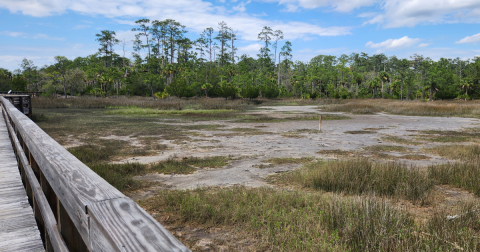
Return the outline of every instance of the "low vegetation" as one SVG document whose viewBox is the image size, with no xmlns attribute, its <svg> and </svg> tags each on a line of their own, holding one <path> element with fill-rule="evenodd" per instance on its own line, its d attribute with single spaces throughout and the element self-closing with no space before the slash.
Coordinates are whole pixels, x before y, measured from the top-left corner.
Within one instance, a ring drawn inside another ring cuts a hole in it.
<svg viewBox="0 0 480 252">
<path fill-rule="evenodd" d="M 464 161 L 467 160 L 473 160 L 480 159 L 480 145 L 470 145 L 454 144 L 449 145 L 441 145 L 429 148 L 425 148 L 424 151 L 437 155 L 451 159 L 460 160 Z"/>
<path fill-rule="evenodd" d="M 199 158 L 193 157 L 179 160 L 169 159 L 168 160 L 152 164 L 151 169 L 154 171 L 165 174 L 190 174 L 194 172 L 198 169 L 209 168 L 217 168 L 222 167 L 228 165 L 229 157 L 216 156 L 216 157 Z"/>
<path fill-rule="evenodd" d="M 437 116 L 454 117 L 452 116 L 461 117 L 473 117 L 477 118 L 480 117 L 480 104 L 477 102 L 451 101 L 438 101 L 432 102 L 414 101 L 404 102 L 400 101 L 379 99 L 369 100 L 362 100 L 356 99 L 343 104 L 335 104 L 322 107 L 324 111 L 337 112 L 347 112 L 357 114 L 371 114 L 381 112 L 400 115 L 419 116 Z"/>
<path fill-rule="evenodd" d="M 447 184 L 468 190 L 472 192 L 477 196 L 480 196 L 480 159 L 476 158 L 477 159 L 468 160 L 464 162 L 449 163 L 440 165 L 429 166 L 428 171 L 429 177 L 434 180 L 439 184 Z"/>
<path fill-rule="evenodd" d="M 423 144 L 423 143 L 409 139 L 404 138 L 396 136 L 386 135 L 379 138 L 383 141 L 392 142 L 399 144 L 412 145 L 419 145 Z"/>
<path fill-rule="evenodd" d="M 274 178 L 274 181 L 284 184 L 291 184 L 312 189 L 360 195 L 367 193 L 374 193 L 379 195 L 394 196 L 424 203 L 428 197 L 428 192 L 434 185 L 433 181 L 428 177 L 426 173 L 415 167 L 410 167 L 397 163 L 375 163 L 367 159 L 352 159 L 353 160 L 317 162 L 307 164 L 302 169 L 279 175 Z"/>
<path fill-rule="evenodd" d="M 291 158 L 282 157 L 284 158 L 273 158 L 267 159 L 263 162 L 270 163 L 275 165 L 292 164 L 302 164 L 314 161 L 314 158 L 312 157 Z"/>
<path fill-rule="evenodd" d="M 403 146 L 391 145 L 372 145 L 374 146 L 370 146 L 363 148 L 366 150 L 378 152 L 378 151 L 389 152 L 407 152 L 409 149 Z"/>
<path fill-rule="evenodd" d="M 177 215 L 183 225 L 190 224 L 212 226 L 235 226 L 237 230 L 245 230 L 247 236 L 251 237 L 257 251 L 429 251 L 451 251 L 456 249 L 475 251 L 479 248 L 479 239 L 473 238 L 479 234 L 479 213 L 468 211 L 480 206 L 476 204 L 465 204 L 458 210 L 470 213 L 456 221 L 447 221 L 445 212 L 439 211 L 423 225 L 417 225 L 409 214 L 401 209 L 390 204 L 388 200 L 371 197 L 343 197 L 336 195 L 330 196 L 299 191 L 285 191 L 268 188 L 233 187 L 221 189 L 201 189 L 182 191 L 160 191 L 159 195 L 139 203 L 148 211 L 163 209 L 161 214 Z"/>
</svg>

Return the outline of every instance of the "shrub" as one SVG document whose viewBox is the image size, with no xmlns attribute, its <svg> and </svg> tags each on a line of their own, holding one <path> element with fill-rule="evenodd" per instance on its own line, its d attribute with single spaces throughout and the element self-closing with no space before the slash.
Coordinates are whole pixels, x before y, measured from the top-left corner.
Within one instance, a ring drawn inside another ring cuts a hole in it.
<svg viewBox="0 0 480 252">
<path fill-rule="evenodd" d="M 192 97 L 195 95 L 193 90 L 192 89 L 187 83 L 186 79 L 181 77 L 173 80 L 171 84 L 166 87 L 166 92 L 169 94 L 179 97 L 179 98 L 184 97 Z"/>
</svg>

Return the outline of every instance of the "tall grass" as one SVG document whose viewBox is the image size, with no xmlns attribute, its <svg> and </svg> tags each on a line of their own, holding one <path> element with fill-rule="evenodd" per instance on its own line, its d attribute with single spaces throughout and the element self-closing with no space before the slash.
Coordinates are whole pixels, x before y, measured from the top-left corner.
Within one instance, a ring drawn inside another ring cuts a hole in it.
<svg viewBox="0 0 480 252">
<path fill-rule="evenodd" d="M 480 159 L 480 145 L 469 145 L 455 144 L 450 145 L 441 145 L 425 149 L 425 151 L 451 159 L 455 159 L 463 161 Z"/>
<path fill-rule="evenodd" d="M 451 251 L 457 247 L 452 244 L 456 243 L 467 251 L 475 251 L 478 247 L 478 239 L 473 239 L 471 235 L 478 235 L 478 225 L 473 216 L 461 221 L 464 225 L 446 221 L 445 215 L 439 215 L 422 226 L 418 226 L 407 212 L 391 205 L 385 200 L 372 197 L 343 197 L 336 195 L 330 196 L 298 191 L 283 191 L 270 188 L 259 188 L 234 187 L 215 190 L 199 189 L 188 191 L 161 191 L 159 195 L 139 203 L 148 210 L 160 209 L 180 217 L 181 222 L 219 226 L 234 226 L 247 232 L 257 242 L 255 251 Z M 449 232 L 441 234 L 442 230 Z"/>
<path fill-rule="evenodd" d="M 350 160 L 321 162 L 311 163 L 304 166 L 304 168 L 287 173 L 279 175 L 277 179 L 281 182 L 293 183 L 312 189 L 361 195 L 364 194 L 374 193 L 378 195 L 391 196 L 395 196 L 409 200 L 415 201 L 419 201 L 423 204 L 428 198 L 428 191 L 434 187 L 434 181 L 429 178 L 426 173 L 417 168 L 398 163 L 375 163 L 367 159 L 352 159 Z"/>
<path fill-rule="evenodd" d="M 243 110 L 247 107 L 254 104 L 252 101 L 239 99 L 226 101 L 223 99 L 211 98 L 213 99 L 182 99 L 171 97 L 164 99 L 155 99 L 140 97 L 125 98 L 127 97 L 117 98 L 113 97 L 109 98 L 79 97 L 67 99 L 60 99 L 39 97 L 39 98 L 32 99 L 32 106 L 35 108 L 100 108 L 123 107 L 132 107 L 147 108 L 165 110 L 199 109 L 214 110 L 220 109 L 231 110 Z"/>
<path fill-rule="evenodd" d="M 428 173 L 430 178 L 434 180 L 439 184 L 448 184 L 453 185 L 457 187 L 463 188 L 472 192 L 477 196 L 480 196 L 480 159 L 475 159 L 464 162 L 458 162 L 439 165 L 433 165 L 428 167 Z"/>
<path fill-rule="evenodd" d="M 338 112 L 348 112 L 360 114 L 370 114 L 380 112 L 384 112 L 393 114 L 417 116 L 452 116 L 475 117 L 480 117 L 480 103 L 476 101 L 471 101 L 467 102 L 463 101 L 432 101 L 428 102 L 416 101 L 400 101 L 381 99 L 366 99 L 364 100 L 351 100 L 344 104 L 338 104 L 326 106 L 323 108 L 327 111 Z"/>
</svg>

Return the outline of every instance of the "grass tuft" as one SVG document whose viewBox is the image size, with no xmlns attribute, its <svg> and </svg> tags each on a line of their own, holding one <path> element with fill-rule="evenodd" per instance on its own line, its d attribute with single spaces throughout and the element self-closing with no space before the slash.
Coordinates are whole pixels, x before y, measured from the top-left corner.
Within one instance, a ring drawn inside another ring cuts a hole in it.
<svg viewBox="0 0 480 252">
<path fill-rule="evenodd" d="M 407 152 L 409 149 L 403 146 L 389 145 L 372 145 L 374 146 L 370 146 L 363 148 L 366 150 L 374 151 L 395 152 Z"/>
<path fill-rule="evenodd" d="M 269 163 L 276 165 L 291 164 L 302 164 L 314 161 L 314 158 L 312 157 L 307 157 L 295 158 L 289 157 L 285 157 L 283 158 L 272 158 L 265 160 L 264 161 L 264 162 Z"/>
<path fill-rule="evenodd" d="M 230 157 L 216 156 L 214 157 L 200 158 L 192 157 L 184 159 L 179 160 L 169 159 L 165 161 L 159 162 L 152 165 L 152 170 L 165 174 L 191 174 L 195 172 L 199 167 L 200 169 L 207 168 L 217 168 L 222 167 L 228 165 L 228 161 Z"/>
<path fill-rule="evenodd" d="M 357 131 L 347 131 L 343 133 L 350 134 L 374 134 L 378 132 L 374 131 L 364 130 L 361 130 Z"/>
<path fill-rule="evenodd" d="M 447 184 L 451 185 L 468 190 L 472 192 L 477 196 L 480 196 L 480 159 L 475 159 L 464 162 L 460 162 L 444 164 L 440 165 L 433 165 L 428 167 L 428 173 L 430 178 L 434 180 L 439 184 Z"/>
<path fill-rule="evenodd" d="M 357 194 L 374 193 L 387 196 L 396 196 L 414 201 L 419 201 L 423 204 L 427 199 L 429 190 L 433 188 L 434 183 L 426 174 L 415 167 L 409 167 L 405 165 L 397 163 L 388 163 L 378 164 L 366 159 L 351 159 L 353 160 L 318 162 L 306 164 L 302 169 L 283 174 L 277 175 L 277 181 L 287 183 L 297 184 L 301 186 L 315 189 L 336 192 L 341 192 L 351 194 Z"/>
<path fill-rule="evenodd" d="M 461 145 L 455 144 L 453 145 L 441 145 L 430 148 L 424 148 L 425 151 L 430 153 L 451 159 L 464 160 L 474 160 L 480 158 L 480 145 Z"/>
</svg>

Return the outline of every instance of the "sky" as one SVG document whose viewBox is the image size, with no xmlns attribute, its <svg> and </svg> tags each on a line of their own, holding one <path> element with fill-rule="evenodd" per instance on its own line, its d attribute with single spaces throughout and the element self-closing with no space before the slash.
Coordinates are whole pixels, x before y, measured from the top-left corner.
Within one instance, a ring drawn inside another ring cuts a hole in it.
<svg viewBox="0 0 480 252">
<path fill-rule="evenodd" d="M 407 58 L 416 53 L 437 60 L 441 57 L 471 59 L 480 54 L 480 0 L 209 0 L 0 0 L 0 67 L 11 70 L 18 69 L 22 59 L 26 58 L 33 61 L 36 67 L 54 63 L 54 57 L 60 55 L 71 59 L 96 53 L 99 47 L 95 34 L 103 30 L 115 31 L 119 40 L 125 40 L 126 57 L 131 57 L 134 34 L 135 21 L 142 18 L 153 20 L 174 19 L 187 27 L 189 39 L 196 39 L 205 28 L 212 27 L 216 30 L 219 22 L 224 21 L 237 32 L 239 39 L 236 43 L 238 55 L 245 54 L 256 56 L 262 44 L 257 39 L 258 34 L 265 25 L 275 30 L 283 30 L 284 40 L 279 43 L 280 48 L 287 39 L 293 46 L 293 60 L 307 61 L 320 54 L 338 56 L 345 54 L 365 52 L 370 55 L 384 53 L 388 56 L 396 55 L 401 58 Z M 118 45 L 115 52 L 122 56 L 124 50 Z"/>
</svg>

